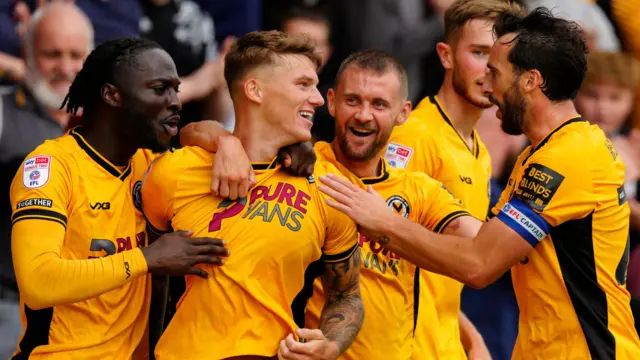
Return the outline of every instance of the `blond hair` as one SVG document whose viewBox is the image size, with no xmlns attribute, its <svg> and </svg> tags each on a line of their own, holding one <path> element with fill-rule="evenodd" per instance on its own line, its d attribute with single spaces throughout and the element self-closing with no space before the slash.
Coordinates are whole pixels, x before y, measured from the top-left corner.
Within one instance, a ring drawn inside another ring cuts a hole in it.
<svg viewBox="0 0 640 360">
<path fill-rule="evenodd" d="M 526 11 L 523 7 L 516 3 L 508 0 L 456 0 L 446 11 L 444 16 L 445 30 L 445 41 L 451 43 L 457 41 L 460 31 L 469 21 L 477 19 L 484 20 L 488 20 L 493 22 L 500 16 L 506 13 L 510 13 L 517 16 L 526 16 Z"/>
<path fill-rule="evenodd" d="M 240 80 L 250 71 L 260 66 L 276 63 L 276 55 L 295 54 L 299 54 L 308 57 L 318 68 L 321 63 L 321 59 L 318 53 L 315 52 L 314 45 L 308 38 L 291 36 L 279 31 L 273 30 L 269 31 L 250 32 L 242 37 L 234 44 L 225 58 L 225 66 L 224 73 L 225 79 L 230 89 L 233 89 L 233 85 Z"/>
<path fill-rule="evenodd" d="M 587 71 L 583 82 L 583 86 L 588 85 L 596 85 L 602 83 L 610 83 L 633 90 L 640 84 L 640 64 L 633 56 L 619 52 L 593 52 L 587 56 Z"/>
</svg>

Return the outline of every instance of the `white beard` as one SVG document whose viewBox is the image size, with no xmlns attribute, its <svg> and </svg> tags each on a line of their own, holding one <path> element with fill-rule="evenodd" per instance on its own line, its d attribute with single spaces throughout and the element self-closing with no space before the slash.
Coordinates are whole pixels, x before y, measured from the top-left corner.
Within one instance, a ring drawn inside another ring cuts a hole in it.
<svg viewBox="0 0 640 360">
<path fill-rule="evenodd" d="M 25 78 L 25 84 L 27 88 L 31 93 L 37 102 L 48 110 L 59 110 L 67 94 L 61 94 L 50 89 L 45 78 L 40 75 L 36 69 L 28 69 Z"/>
</svg>

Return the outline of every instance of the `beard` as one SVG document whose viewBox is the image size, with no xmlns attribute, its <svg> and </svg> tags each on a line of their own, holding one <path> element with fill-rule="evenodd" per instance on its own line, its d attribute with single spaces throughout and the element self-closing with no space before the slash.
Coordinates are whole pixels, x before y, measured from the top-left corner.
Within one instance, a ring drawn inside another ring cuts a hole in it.
<svg viewBox="0 0 640 360">
<path fill-rule="evenodd" d="M 502 113 L 502 118 L 501 127 L 504 132 L 510 135 L 522 135 L 524 128 L 524 115 L 527 105 L 525 100 L 520 91 L 516 85 L 517 78 L 505 94 L 504 103 L 500 105 L 496 100 L 496 102 Z"/>
<path fill-rule="evenodd" d="M 338 144 L 342 153 L 348 160 L 361 162 L 368 161 L 377 156 L 386 145 L 392 132 L 382 133 L 379 129 L 374 140 L 370 145 L 363 149 L 357 150 L 351 146 L 345 132 L 350 131 L 347 126 L 342 134 L 337 134 Z"/>
<path fill-rule="evenodd" d="M 66 93 L 59 93 L 54 91 L 49 87 L 48 82 L 49 80 L 53 81 L 62 79 L 65 75 L 55 75 L 48 79 L 41 75 L 38 71 L 39 70 L 28 68 L 25 77 L 25 86 L 30 91 L 37 103 L 49 110 L 59 110 L 66 96 Z M 73 78 L 67 80 L 73 81 Z"/>
<path fill-rule="evenodd" d="M 476 107 L 483 109 L 489 108 L 494 105 L 487 99 L 482 101 L 475 100 L 471 95 L 469 89 L 471 86 L 467 84 L 462 75 L 459 71 L 459 67 L 455 67 L 453 71 L 452 78 L 453 87 L 455 92 L 462 97 L 469 103 Z"/>
</svg>

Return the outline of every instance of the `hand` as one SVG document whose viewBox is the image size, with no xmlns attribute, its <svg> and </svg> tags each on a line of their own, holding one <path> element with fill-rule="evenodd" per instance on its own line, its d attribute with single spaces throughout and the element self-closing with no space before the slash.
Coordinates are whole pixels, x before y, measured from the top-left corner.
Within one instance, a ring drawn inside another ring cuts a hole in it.
<svg viewBox="0 0 640 360">
<path fill-rule="evenodd" d="M 490 353 L 483 340 L 480 337 L 479 341 L 475 341 L 470 348 L 467 355 L 469 360 L 492 360 Z"/>
<path fill-rule="evenodd" d="M 327 340 L 321 331 L 317 329 L 297 329 L 296 332 L 300 339 L 306 342 L 297 342 L 291 333 L 285 339 L 281 341 L 277 356 L 279 360 L 309 360 L 313 359 L 322 360 L 334 360 L 339 356 L 337 344 Z"/>
<path fill-rule="evenodd" d="M 229 250 L 224 247 L 225 243 L 223 240 L 212 238 L 191 238 L 193 231 L 189 231 L 178 231 L 160 236 L 154 243 L 147 247 L 142 249 L 143 254 L 147 262 L 148 272 L 158 274 L 177 276 L 184 275 L 195 275 L 204 278 L 208 278 L 208 273 L 194 265 L 201 264 L 205 264 L 220 265 L 224 264 L 223 257 L 229 256 Z"/>
<path fill-rule="evenodd" d="M 238 198 L 246 198 L 249 189 L 257 182 L 251 164 L 245 151 L 240 141 L 234 136 L 228 135 L 218 137 L 218 150 L 214 159 L 211 190 L 214 195 L 235 200 Z"/>
<path fill-rule="evenodd" d="M 318 189 L 334 199 L 326 199 L 326 203 L 330 206 L 344 213 L 352 219 L 366 235 L 369 238 L 385 244 L 388 240 L 385 241 L 380 235 L 383 231 L 387 219 L 391 216 L 397 215 L 387 205 L 384 199 L 370 186 L 366 191 L 353 184 L 347 180 L 334 174 L 320 177 L 320 181 L 327 186 L 320 185 Z"/>
<path fill-rule="evenodd" d="M 300 176 L 307 177 L 313 174 L 315 163 L 317 158 L 311 142 L 306 142 L 287 146 L 281 149 L 278 156 L 278 160 L 288 172 L 295 176 Z"/>
</svg>

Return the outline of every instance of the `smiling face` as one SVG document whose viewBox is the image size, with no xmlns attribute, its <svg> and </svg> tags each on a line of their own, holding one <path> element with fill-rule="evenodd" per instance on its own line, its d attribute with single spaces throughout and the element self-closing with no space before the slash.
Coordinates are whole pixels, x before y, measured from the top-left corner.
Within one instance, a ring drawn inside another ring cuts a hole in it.
<svg viewBox="0 0 640 360">
<path fill-rule="evenodd" d="M 328 93 L 328 108 L 336 123 L 336 139 L 338 147 L 335 151 L 350 161 L 377 161 L 377 157 L 388 141 L 394 126 L 399 125 L 405 121 L 411 107 L 402 91 L 402 85 L 398 74 L 389 65 L 389 69 L 381 74 L 355 66 L 349 66 L 341 75 L 336 90 L 330 89 Z"/>
<path fill-rule="evenodd" d="M 316 71 L 316 66 L 307 56 L 298 54 L 277 55 L 275 62 L 258 68 L 256 77 L 259 85 L 264 117 L 273 127 L 278 129 L 292 143 L 311 141 L 312 118 L 315 112 L 315 108 L 324 104 L 324 100 L 317 88 L 318 78 Z"/>
<path fill-rule="evenodd" d="M 169 146 L 171 138 L 177 134 L 180 117 L 178 113 L 181 109 L 181 103 L 178 97 L 178 87 L 180 83 L 174 62 L 167 52 L 161 49 L 152 49 L 141 52 L 136 58 L 135 64 L 126 65 L 119 77 L 124 85 L 119 87 L 121 102 L 120 110 L 124 113 L 121 117 L 121 126 L 129 130 L 129 138 L 140 143 L 139 147 L 149 149 L 155 152 L 165 151 Z"/>
</svg>

